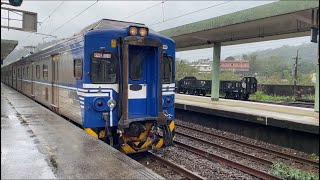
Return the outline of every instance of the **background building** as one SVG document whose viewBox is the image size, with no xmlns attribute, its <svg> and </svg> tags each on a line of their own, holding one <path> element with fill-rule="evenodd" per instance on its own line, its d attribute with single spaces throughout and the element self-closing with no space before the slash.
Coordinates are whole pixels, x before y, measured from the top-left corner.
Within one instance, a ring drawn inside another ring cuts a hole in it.
<svg viewBox="0 0 320 180">
<path fill-rule="evenodd" d="M 243 60 L 237 59 L 239 60 L 221 60 L 220 67 L 220 71 L 224 71 L 239 72 L 248 72 L 250 69 L 250 64 L 248 60 Z M 195 62 L 192 63 L 191 66 L 196 67 L 198 68 L 200 73 L 202 73 L 211 72 L 212 64 L 212 60 L 211 62 L 209 58 L 207 59 L 200 59 Z"/>
</svg>

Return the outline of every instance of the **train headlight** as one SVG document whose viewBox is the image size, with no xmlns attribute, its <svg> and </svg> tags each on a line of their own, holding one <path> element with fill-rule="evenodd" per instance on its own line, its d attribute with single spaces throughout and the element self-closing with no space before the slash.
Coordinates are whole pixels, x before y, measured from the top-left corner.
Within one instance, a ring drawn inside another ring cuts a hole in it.
<svg viewBox="0 0 320 180">
<path fill-rule="evenodd" d="M 148 32 L 146 28 L 140 28 L 139 30 L 139 34 L 142 36 L 147 36 Z"/>
<path fill-rule="evenodd" d="M 114 99 L 110 99 L 107 104 L 109 105 L 107 106 L 111 109 L 113 109 L 116 105 L 116 101 Z"/>
<path fill-rule="evenodd" d="M 93 102 L 93 107 L 98 111 L 104 111 L 107 106 L 105 105 L 107 104 L 105 100 L 103 98 L 97 97 L 99 98 L 95 98 Z"/>
<path fill-rule="evenodd" d="M 173 98 L 171 96 L 167 96 L 162 100 L 164 101 L 164 105 L 166 106 L 170 106 L 173 105 Z"/>
<path fill-rule="evenodd" d="M 97 102 L 97 105 L 101 107 L 102 105 L 103 107 L 103 103 L 104 102 L 101 101 Z"/>
<path fill-rule="evenodd" d="M 136 27 L 130 27 L 129 30 L 130 35 L 134 36 L 138 34 L 137 33 L 138 31 Z"/>
<path fill-rule="evenodd" d="M 172 102 L 172 98 L 169 96 L 167 96 L 166 99 L 166 103 L 169 104 Z"/>
</svg>

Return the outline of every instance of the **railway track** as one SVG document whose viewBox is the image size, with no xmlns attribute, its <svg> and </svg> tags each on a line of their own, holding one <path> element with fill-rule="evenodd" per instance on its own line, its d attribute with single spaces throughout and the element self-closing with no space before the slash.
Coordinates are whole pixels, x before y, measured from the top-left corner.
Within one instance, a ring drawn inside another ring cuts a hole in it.
<svg viewBox="0 0 320 180">
<path fill-rule="evenodd" d="M 184 125 L 178 124 L 176 124 L 176 127 L 181 128 L 187 129 L 199 133 L 215 137 L 222 140 L 231 142 L 238 145 L 246 147 L 246 148 L 255 149 L 261 152 L 275 156 L 280 158 L 294 161 L 300 163 L 314 166 L 315 167 L 319 168 L 319 161 L 317 161 L 300 157 L 285 153 L 276 151 L 271 149 L 269 149 L 245 142 L 241 141 L 228 137 L 196 129 L 197 128 L 189 127 Z M 269 160 L 250 155 L 230 148 L 204 140 L 197 138 L 181 132 L 177 131 L 176 132 L 176 133 L 187 137 L 201 142 L 230 152 L 235 153 L 240 156 L 254 160 L 263 164 L 269 165 L 273 164 L 273 162 Z"/>
<path fill-rule="evenodd" d="M 138 157 L 136 156 L 132 158 L 136 159 L 139 162 L 143 164 L 145 164 L 146 161 L 148 165 L 150 162 L 149 160 L 155 161 L 157 164 L 161 164 L 163 167 L 168 168 L 165 170 L 163 169 L 159 171 L 159 167 L 158 169 L 153 169 L 156 166 L 149 166 L 149 168 L 150 168 L 157 172 L 157 170 L 159 174 L 165 173 L 166 171 L 174 171 L 176 174 L 174 178 L 170 177 L 166 177 L 164 178 L 171 179 L 184 179 L 197 180 L 201 180 L 206 179 L 195 173 L 190 171 L 185 168 L 178 165 L 159 156 L 153 153 L 148 151 L 148 152 L 141 153 Z M 144 158 L 148 158 L 147 160 Z M 163 175 L 165 176 L 167 174 Z"/>
<path fill-rule="evenodd" d="M 180 148 L 182 148 L 186 150 L 191 152 L 208 159 L 212 161 L 216 161 L 226 165 L 235 169 L 237 169 L 243 172 L 262 179 L 269 180 L 276 180 L 281 179 L 277 177 L 269 174 L 265 172 L 255 169 L 250 167 L 233 161 L 223 157 L 218 156 L 214 154 L 200 149 L 186 144 L 182 143 L 178 141 L 174 141 L 175 145 Z"/>
</svg>

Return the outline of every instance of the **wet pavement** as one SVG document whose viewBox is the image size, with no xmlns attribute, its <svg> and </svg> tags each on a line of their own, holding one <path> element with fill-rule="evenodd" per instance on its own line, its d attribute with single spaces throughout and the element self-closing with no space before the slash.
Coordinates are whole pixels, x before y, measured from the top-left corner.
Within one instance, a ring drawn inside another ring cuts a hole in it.
<svg viewBox="0 0 320 180">
<path fill-rule="evenodd" d="M 80 179 L 162 179 L 159 175 L 106 144 L 92 137 L 79 128 L 28 98 L 1 83 L 1 179 L 7 179 L 11 178 L 16 179 L 51 179 L 55 178 Z"/>
</svg>

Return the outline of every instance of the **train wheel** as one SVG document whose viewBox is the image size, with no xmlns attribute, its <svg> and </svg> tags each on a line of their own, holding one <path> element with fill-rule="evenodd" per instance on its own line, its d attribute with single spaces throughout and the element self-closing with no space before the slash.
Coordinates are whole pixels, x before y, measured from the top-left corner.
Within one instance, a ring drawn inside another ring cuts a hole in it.
<svg viewBox="0 0 320 180">
<path fill-rule="evenodd" d="M 243 100 L 247 101 L 248 100 L 250 95 L 249 94 L 245 94 L 243 98 Z"/>
</svg>

